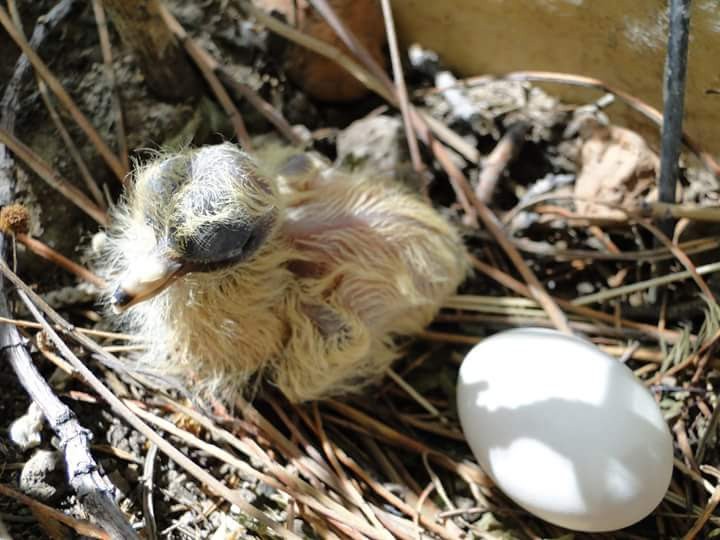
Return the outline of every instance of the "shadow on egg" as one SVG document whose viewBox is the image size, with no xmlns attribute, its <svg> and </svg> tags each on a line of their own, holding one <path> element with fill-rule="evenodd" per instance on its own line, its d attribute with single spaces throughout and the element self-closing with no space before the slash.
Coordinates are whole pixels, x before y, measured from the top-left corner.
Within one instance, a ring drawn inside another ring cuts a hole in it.
<svg viewBox="0 0 720 540">
<path fill-rule="evenodd" d="M 512 363 L 514 370 L 504 372 L 495 388 L 491 377 L 469 382 L 463 390 L 463 399 L 472 400 L 472 424 L 474 433 L 468 439 L 482 467 L 511 499 L 530 512 L 546 520 L 571 529 L 589 531 L 606 531 L 624 527 L 645 516 L 659 504 L 669 482 L 668 463 L 672 450 L 666 442 L 668 438 L 667 428 L 660 416 L 648 418 L 648 403 L 654 405 L 646 389 L 639 384 L 627 368 L 619 364 L 605 370 L 601 377 L 591 374 L 591 392 L 573 399 L 562 397 L 538 398 L 543 395 L 563 394 L 537 386 L 555 384 L 541 370 L 545 369 L 543 359 L 530 357 L 520 359 L 504 357 L 498 364 Z M 518 406 L 508 406 L 503 402 L 515 399 L 506 397 L 512 391 L 521 396 Z M 552 373 L 554 378 L 578 373 L 578 363 L 571 370 Z M 546 382 L 538 382 L 533 373 L 546 377 Z"/>
</svg>

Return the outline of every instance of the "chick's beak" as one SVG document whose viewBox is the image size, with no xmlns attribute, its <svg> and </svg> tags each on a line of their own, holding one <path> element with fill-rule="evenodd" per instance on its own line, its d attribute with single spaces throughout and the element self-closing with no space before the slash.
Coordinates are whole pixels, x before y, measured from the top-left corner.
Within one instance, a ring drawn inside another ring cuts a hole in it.
<svg viewBox="0 0 720 540">
<path fill-rule="evenodd" d="M 182 263 L 171 259 L 161 253 L 152 253 L 147 259 L 134 262 L 122 278 L 118 286 L 111 296 L 110 303 L 114 312 L 119 313 L 136 304 L 155 296 L 170 285 L 174 280 L 182 275 L 184 269 Z"/>
</svg>

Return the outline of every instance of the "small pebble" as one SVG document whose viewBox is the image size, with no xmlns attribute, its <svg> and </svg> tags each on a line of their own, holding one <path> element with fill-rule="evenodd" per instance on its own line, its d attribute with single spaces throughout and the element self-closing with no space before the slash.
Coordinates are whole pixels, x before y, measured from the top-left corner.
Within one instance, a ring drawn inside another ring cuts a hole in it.
<svg viewBox="0 0 720 540">
<path fill-rule="evenodd" d="M 57 498 L 65 491 L 64 464 L 61 453 L 56 451 L 38 450 L 33 455 L 25 464 L 21 472 L 19 483 L 19 487 L 22 492 L 31 497 L 45 502 L 49 502 Z"/>
<path fill-rule="evenodd" d="M 41 432 L 43 428 L 43 423 L 44 417 L 38 405 L 33 401 L 28 408 L 27 413 L 13 422 L 10 427 L 10 438 L 22 451 L 37 447 L 41 442 Z"/>
</svg>

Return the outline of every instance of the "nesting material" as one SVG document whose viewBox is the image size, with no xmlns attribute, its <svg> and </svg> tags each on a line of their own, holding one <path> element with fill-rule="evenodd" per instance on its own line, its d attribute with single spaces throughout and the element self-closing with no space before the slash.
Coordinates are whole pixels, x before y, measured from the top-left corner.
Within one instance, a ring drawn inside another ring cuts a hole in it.
<svg viewBox="0 0 720 540">
<path fill-rule="evenodd" d="M 257 373 L 266 376 L 293 402 L 356 391 L 381 375 L 398 354 L 394 337 L 418 332 L 431 321 L 446 297 L 454 292 L 467 273 L 466 253 L 458 232 L 424 201 L 395 183 L 377 178 L 345 175 L 309 155 L 272 152 L 256 160 L 229 143 L 164 157 L 140 169 L 124 201 L 117 207 L 103 258 L 104 272 L 114 284 L 108 298 L 125 326 L 151 342 L 142 362 L 161 371 L 190 376 L 196 388 L 227 398 L 244 389 Z"/>
</svg>

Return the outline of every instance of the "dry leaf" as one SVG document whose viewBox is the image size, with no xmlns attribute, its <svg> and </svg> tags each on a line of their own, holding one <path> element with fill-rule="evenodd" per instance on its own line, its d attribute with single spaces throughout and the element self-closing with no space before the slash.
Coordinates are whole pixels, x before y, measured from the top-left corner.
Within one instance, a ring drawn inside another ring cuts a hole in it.
<svg viewBox="0 0 720 540">
<path fill-rule="evenodd" d="M 607 205 L 594 203 L 601 201 L 611 205 L 627 207 L 636 206 L 640 198 L 647 201 L 655 196 L 655 188 L 659 162 L 657 155 L 651 151 L 642 137 L 636 133 L 627 129 L 615 126 L 604 126 L 596 124 L 590 131 L 582 145 L 580 154 L 581 168 L 575 183 L 574 193 L 577 198 L 577 209 L 581 215 L 604 219 L 621 220 L 626 218 L 626 214 L 622 211 Z"/>
</svg>

